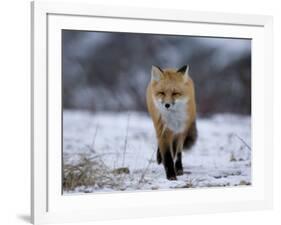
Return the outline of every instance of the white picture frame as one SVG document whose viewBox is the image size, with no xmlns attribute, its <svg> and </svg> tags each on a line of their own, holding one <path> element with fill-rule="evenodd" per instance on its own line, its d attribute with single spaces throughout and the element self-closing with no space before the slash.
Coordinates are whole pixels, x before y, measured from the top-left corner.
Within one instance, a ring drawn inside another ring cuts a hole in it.
<svg viewBox="0 0 281 225">
<path fill-rule="evenodd" d="M 31 78 L 32 84 L 32 125 L 31 176 L 32 180 L 31 217 L 34 224 L 127 218 L 181 215 L 192 213 L 219 212 L 243 210 L 268 209 L 272 208 L 273 200 L 273 97 L 272 16 L 245 15 L 203 12 L 193 12 L 181 10 L 172 10 L 141 8 L 113 7 L 99 5 L 32 1 L 32 72 Z M 240 37 L 252 38 L 253 42 L 252 79 L 252 132 L 253 162 L 252 169 L 253 181 L 251 186 L 243 188 L 236 187 L 224 189 L 218 188 L 205 188 L 189 190 L 141 192 L 80 195 L 65 196 L 61 194 L 61 142 L 60 138 L 61 126 L 61 98 L 57 97 L 61 91 L 61 79 L 59 75 L 61 70 L 60 45 L 61 47 L 60 33 L 61 29 L 95 30 L 112 31 L 155 32 L 156 23 L 158 28 L 157 33 L 178 34 L 188 34 L 205 36 Z"/>
</svg>

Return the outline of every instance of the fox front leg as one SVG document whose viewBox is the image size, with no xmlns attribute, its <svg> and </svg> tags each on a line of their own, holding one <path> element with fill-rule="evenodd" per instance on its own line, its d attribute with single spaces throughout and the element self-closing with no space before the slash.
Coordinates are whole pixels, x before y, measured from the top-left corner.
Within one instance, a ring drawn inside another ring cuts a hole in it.
<svg viewBox="0 0 281 225">
<path fill-rule="evenodd" d="M 184 140 L 184 137 L 179 137 L 176 144 L 176 151 L 175 158 L 176 156 L 175 167 L 176 175 L 181 176 L 179 175 L 183 175 L 183 171 L 182 158 L 182 152 Z"/>
<path fill-rule="evenodd" d="M 162 160 L 162 158 L 159 147 L 157 149 L 157 154 L 156 159 L 157 157 L 157 163 L 160 164 L 161 164 Z"/>
<path fill-rule="evenodd" d="M 178 151 L 176 160 L 175 165 L 176 175 L 181 176 L 179 175 L 183 175 L 183 171 L 182 160 L 182 154 L 183 153 L 179 152 Z"/>
<path fill-rule="evenodd" d="M 163 163 L 166 174 L 167 179 L 170 180 L 176 180 L 176 173 L 175 171 L 173 158 L 171 150 L 171 146 L 167 144 L 160 144 L 159 147 L 160 152 L 162 161 Z"/>
</svg>

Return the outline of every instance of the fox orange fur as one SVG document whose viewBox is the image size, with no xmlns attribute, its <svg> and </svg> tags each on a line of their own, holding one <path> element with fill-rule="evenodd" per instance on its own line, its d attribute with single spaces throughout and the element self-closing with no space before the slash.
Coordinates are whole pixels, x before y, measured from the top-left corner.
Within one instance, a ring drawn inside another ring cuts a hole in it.
<svg viewBox="0 0 281 225">
<path fill-rule="evenodd" d="M 147 99 L 147 107 L 153 122 L 157 137 L 158 145 L 157 156 L 157 160 L 159 164 L 162 162 L 166 172 L 167 179 L 172 180 L 176 180 L 176 175 L 183 175 L 182 156 L 182 151 L 184 147 L 190 148 L 194 143 L 197 137 L 196 120 L 196 109 L 194 85 L 193 82 L 188 73 L 188 67 L 184 66 L 178 70 L 170 69 L 165 69 L 163 70 L 156 66 L 152 66 L 151 73 L 151 80 L 147 88 L 146 101 Z"/>
</svg>

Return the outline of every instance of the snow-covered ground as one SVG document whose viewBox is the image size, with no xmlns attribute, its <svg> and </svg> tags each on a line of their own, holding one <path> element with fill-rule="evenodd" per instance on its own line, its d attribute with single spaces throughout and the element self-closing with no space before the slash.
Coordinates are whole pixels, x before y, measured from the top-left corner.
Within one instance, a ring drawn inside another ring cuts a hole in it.
<svg viewBox="0 0 281 225">
<path fill-rule="evenodd" d="M 136 112 L 128 112 L 118 113 L 102 112 L 94 114 L 80 111 L 63 111 L 63 156 L 65 180 L 64 193 L 121 191 L 166 189 L 175 188 L 212 187 L 223 186 L 251 185 L 251 117 L 223 114 L 216 115 L 210 118 L 201 118 L 197 119 L 198 137 L 196 145 L 190 150 L 183 153 L 184 176 L 178 176 L 176 181 L 168 181 L 165 176 L 163 165 L 158 165 L 156 161 L 156 152 L 157 146 L 154 129 L 151 120 L 148 115 Z M 75 184 L 77 177 L 82 180 Z"/>
</svg>

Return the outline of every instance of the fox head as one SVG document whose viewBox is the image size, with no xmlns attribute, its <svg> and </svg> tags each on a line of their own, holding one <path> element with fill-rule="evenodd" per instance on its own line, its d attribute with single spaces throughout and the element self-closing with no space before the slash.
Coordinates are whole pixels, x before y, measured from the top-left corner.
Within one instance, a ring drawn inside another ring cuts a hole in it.
<svg viewBox="0 0 281 225">
<path fill-rule="evenodd" d="M 171 69 L 166 69 L 162 70 L 162 69 L 156 66 L 152 66 L 151 73 L 151 81 L 152 93 L 153 99 L 158 109 L 163 112 L 170 112 L 182 110 L 186 105 L 189 100 L 192 87 L 193 84 L 191 79 L 189 76 L 188 71 L 189 67 L 186 65 L 181 68 L 177 70 Z"/>
</svg>

